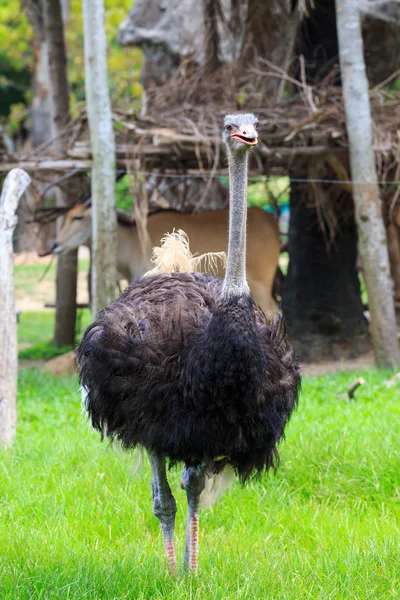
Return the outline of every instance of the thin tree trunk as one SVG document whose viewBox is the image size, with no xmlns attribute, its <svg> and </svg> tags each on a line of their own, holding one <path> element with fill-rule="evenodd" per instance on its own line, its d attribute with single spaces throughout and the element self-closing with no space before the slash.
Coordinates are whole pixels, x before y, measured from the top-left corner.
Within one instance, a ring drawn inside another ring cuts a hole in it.
<svg viewBox="0 0 400 600">
<path fill-rule="evenodd" d="M 0 312 L 1 318 L 0 323 L 0 447 L 7 447 L 13 444 L 16 431 L 16 407 L 17 373 L 18 367 L 16 317 L 14 295 L 13 266 L 13 251 L 12 242 L 13 232 L 17 222 L 16 212 L 19 200 L 30 181 L 28 174 L 21 169 L 12 169 L 8 175 L 4 184 L 0 200 Z"/>
<path fill-rule="evenodd" d="M 56 139 L 53 148 L 62 155 L 65 141 L 62 135 L 63 130 L 70 119 L 69 96 L 69 89 L 67 75 L 67 63 L 62 6 L 60 0 L 43 0 L 45 33 L 48 46 L 53 112 L 53 132 Z M 58 258 L 57 265 L 56 290 L 56 319 L 54 341 L 55 345 L 73 345 L 75 340 L 77 277 L 78 266 L 77 257 L 77 251 L 72 251 Z M 57 205 L 63 207 L 73 204 L 62 190 L 57 190 Z"/>
<path fill-rule="evenodd" d="M 371 329 L 376 365 L 381 368 L 396 368 L 399 364 L 399 353 L 393 295 L 386 238 L 381 209 L 372 142 L 372 132 L 367 79 L 365 69 L 360 17 L 357 0 L 336 0 L 340 63 L 350 151 L 350 158 L 356 219 L 358 229 L 359 251 L 363 266 L 371 320 Z"/>
<path fill-rule="evenodd" d="M 220 55 L 218 24 L 217 18 L 220 7 L 219 3 L 215 0 L 203 0 L 203 19 L 205 31 L 204 48 L 204 71 L 209 74 L 211 74 L 221 66 Z"/>
<path fill-rule="evenodd" d="M 261 59 L 266 59 L 274 65 L 286 71 L 293 54 L 296 31 L 299 19 L 299 10 L 292 10 L 292 2 L 288 0 L 247 0 L 247 13 L 242 46 L 238 60 L 239 74 L 243 72 L 247 78 L 251 69 L 258 66 L 261 58 L 260 68 L 265 69 L 265 64 Z M 260 93 L 277 98 L 282 94 L 282 82 L 276 77 L 264 77 L 259 83 Z"/>
<path fill-rule="evenodd" d="M 37 147 L 50 139 L 52 134 L 50 86 L 48 58 L 48 47 L 44 33 L 43 12 L 41 3 L 34 0 L 22 0 L 21 4 L 33 29 L 34 34 L 33 41 L 34 64 L 31 115 L 32 120 L 31 141 L 33 148 Z"/>
<path fill-rule="evenodd" d="M 398 227 L 393 223 L 389 223 L 387 230 L 388 247 L 391 270 L 391 273 L 394 285 L 394 298 L 396 302 L 400 302 L 400 237 L 398 233 Z"/>
<path fill-rule="evenodd" d="M 94 314 L 115 299 L 117 274 L 116 263 L 117 252 L 116 237 L 115 176 L 116 165 L 115 144 L 108 87 L 106 41 L 104 25 L 104 0 L 83 0 L 85 60 L 85 79 L 86 97 L 93 159 L 92 182 L 93 229 L 92 236 L 92 288 L 93 302 L 92 309 Z"/>
</svg>

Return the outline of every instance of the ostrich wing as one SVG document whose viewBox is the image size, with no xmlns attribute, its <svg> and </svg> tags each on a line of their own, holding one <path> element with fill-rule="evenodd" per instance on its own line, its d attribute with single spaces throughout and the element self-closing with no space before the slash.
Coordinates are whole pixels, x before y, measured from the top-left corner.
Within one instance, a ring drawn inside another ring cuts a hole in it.
<svg viewBox="0 0 400 600">
<path fill-rule="evenodd" d="M 216 277 L 194 273 L 174 273 L 150 276 L 140 279 L 131 284 L 117 300 L 98 314 L 94 322 L 88 327 L 76 352 L 76 358 L 81 384 L 85 389 L 86 407 L 94 427 L 112 438 L 118 437 L 127 448 L 138 443 L 154 446 L 154 441 L 163 437 L 160 429 L 165 423 L 165 413 L 178 408 L 180 362 L 180 357 L 185 348 L 210 321 L 216 298 L 220 295 L 222 281 Z"/>
</svg>

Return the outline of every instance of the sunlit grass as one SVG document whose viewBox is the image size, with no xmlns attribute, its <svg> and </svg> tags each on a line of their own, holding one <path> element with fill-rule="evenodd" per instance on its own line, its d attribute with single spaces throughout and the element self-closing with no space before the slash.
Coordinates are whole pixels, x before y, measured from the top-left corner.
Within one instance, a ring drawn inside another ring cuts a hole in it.
<svg viewBox="0 0 400 600">
<path fill-rule="evenodd" d="M 41 360 L 40 359 L 46 360 L 69 351 L 71 348 L 67 346 L 54 346 L 52 339 L 53 338 L 55 319 L 55 311 L 51 309 L 46 311 L 30 311 L 24 312 L 20 315 L 17 327 L 18 342 L 21 348 L 19 351 L 19 359 Z M 85 328 L 90 324 L 92 317 L 89 309 L 79 309 L 77 312 L 76 337 L 78 342 Z"/>
<path fill-rule="evenodd" d="M 47 270 L 46 264 L 25 264 L 22 254 L 18 263 L 14 267 L 14 279 L 16 302 L 17 308 L 23 308 L 18 321 L 17 330 L 19 349 L 19 355 L 20 359 L 45 360 L 68 351 L 69 347 L 56 347 L 53 343 L 55 320 L 55 308 L 44 308 L 45 302 L 54 302 L 55 290 L 56 262 L 51 263 Z M 77 313 L 76 334 L 76 340 L 78 341 L 83 331 L 91 321 L 91 314 L 89 309 L 78 309 Z M 87 258 L 80 258 L 78 263 L 81 282 L 86 286 L 86 280 L 89 263 Z M 30 306 L 39 306 L 42 310 L 32 310 Z M 24 305 L 28 305 L 29 310 L 24 309 Z M 30 303 L 31 298 L 34 302 Z"/>
<path fill-rule="evenodd" d="M 355 374 L 345 374 L 306 380 L 298 411 L 294 415 L 281 448 L 282 463 L 277 475 L 270 474 L 242 489 L 238 484 L 210 511 L 202 514 L 200 544 L 200 576 L 196 582 L 180 574 L 172 580 L 166 571 L 158 523 L 151 513 L 150 473 L 147 465 L 137 474 L 132 473 L 135 457 L 117 452 L 90 430 L 80 413 L 77 379 L 57 379 L 34 369 L 21 372 L 18 402 L 18 436 L 15 448 L 0 455 L 0 599 L 54 598 L 129 599 L 162 598 L 225 599 L 387 599 L 400 597 L 398 578 L 400 519 L 400 385 L 388 389 L 383 382 L 389 376 L 372 371 L 363 374 L 367 383 L 358 391 L 356 403 L 344 403 L 337 395 L 345 390 Z M 179 556 L 183 553 L 185 510 L 184 492 L 179 488 L 180 472 L 174 469 L 170 477 L 178 504 L 177 541 Z"/>
</svg>

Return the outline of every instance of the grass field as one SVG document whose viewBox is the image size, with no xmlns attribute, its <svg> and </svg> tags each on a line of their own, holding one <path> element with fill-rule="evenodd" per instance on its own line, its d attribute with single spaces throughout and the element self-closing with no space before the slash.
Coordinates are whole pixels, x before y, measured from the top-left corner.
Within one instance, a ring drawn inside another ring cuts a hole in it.
<svg viewBox="0 0 400 600">
<path fill-rule="evenodd" d="M 70 347 L 55 347 L 52 342 L 54 334 L 55 309 L 44 308 L 45 302 L 55 302 L 55 287 L 56 265 L 55 261 L 51 262 L 48 269 L 49 259 L 40 259 L 34 257 L 35 262 L 31 265 L 32 256 L 23 254 L 18 257 L 18 262 L 14 268 L 14 274 L 16 305 L 22 312 L 19 318 L 18 329 L 19 358 L 37 360 L 42 359 L 46 360 L 70 350 Z M 80 258 L 79 263 L 78 292 L 78 301 L 83 302 L 87 301 L 87 273 L 90 262 L 85 258 Z M 91 321 L 91 315 L 89 309 L 78 309 L 77 314 L 76 339 L 79 340 L 83 331 Z"/>
<path fill-rule="evenodd" d="M 210 511 L 202 513 L 200 543 L 200 575 L 196 581 L 181 574 L 172 580 L 166 572 L 158 523 L 151 513 L 150 475 L 147 463 L 139 473 L 132 473 L 135 456 L 119 454 L 92 432 L 80 414 L 77 379 L 61 379 L 31 368 L 20 373 L 18 404 L 18 434 L 15 448 L 0 454 L 0 600 L 51 599 L 142 599 L 153 598 L 184 599 L 271 599 L 275 600 L 328 599 L 386 600 L 400 597 L 399 569 L 400 561 L 400 384 L 389 389 L 383 384 L 388 375 L 370 371 L 365 373 L 366 384 L 359 390 L 356 403 L 345 403 L 337 396 L 345 390 L 355 373 L 305 380 L 299 410 L 294 414 L 281 449 L 282 463 L 277 475 L 270 474 L 242 489 L 237 485 Z M 184 492 L 179 488 L 180 472 L 174 469 L 170 475 L 178 504 L 177 545 L 180 557 L 183 553 L 185 509 Z"/>
</svg>

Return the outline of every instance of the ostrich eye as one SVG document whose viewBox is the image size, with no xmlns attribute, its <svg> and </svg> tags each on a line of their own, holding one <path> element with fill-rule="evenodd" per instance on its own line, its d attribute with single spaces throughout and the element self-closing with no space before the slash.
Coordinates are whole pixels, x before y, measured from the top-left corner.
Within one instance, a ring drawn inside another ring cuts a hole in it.
<svg viewBox="0 0 400 600">
<path fill-rule="evenodd" d="M 230 132 L 231 130 L 232 132 L 233 126 L 231 124 L 227 124 L 225 127 L 226 131 Z"/>
<path fill-rule="evenodd" d="M 254 124 L 254 127 L 256 130 L 259 124 L 259 122 L 257 119 Z"/>
</svg>

